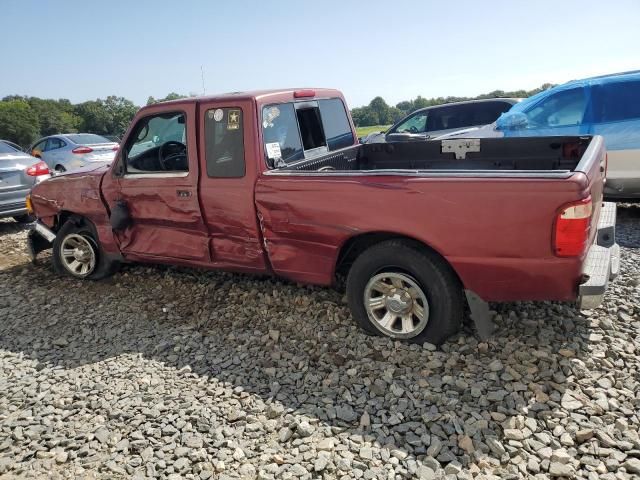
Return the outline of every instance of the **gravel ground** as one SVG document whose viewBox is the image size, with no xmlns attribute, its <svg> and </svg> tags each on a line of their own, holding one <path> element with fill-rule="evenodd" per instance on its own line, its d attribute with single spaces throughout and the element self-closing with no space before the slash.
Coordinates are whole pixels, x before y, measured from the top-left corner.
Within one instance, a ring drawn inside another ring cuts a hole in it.
<svg viewBox="0 0 640 480">
<path fill-rule="evenodd" d="M 29 264 L 24 250 L 26 230 L 7 220 L 0 223 L 0 478 L 261 478 L 467 479 L 560 477 L 598 479 L 640 478 L 640 300 L 640 204 L 619 209 L 618 241 L 623 248 L 622 275 L 611 285 L 602 307 L 586 315 L 562 303 L 520 303 L 496 307 L 497 332 L 491 340 L 480 343 L 467 329 L 437 350 L 429 345 L 409 345 L 365 336 L 356 328 L 340 293 L 272 280 L 220 273 L 160 267 L 130 266 L 105 282 L 83 283 L 55 276 L 47 257 L 36 266 Z"/>
</svg>

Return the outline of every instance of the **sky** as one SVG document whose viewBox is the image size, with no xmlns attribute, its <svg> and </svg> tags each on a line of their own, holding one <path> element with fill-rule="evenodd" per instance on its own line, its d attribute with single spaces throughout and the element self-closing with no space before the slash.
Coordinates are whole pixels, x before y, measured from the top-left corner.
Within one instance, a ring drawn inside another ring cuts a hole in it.
<svg viewBox="0 0 640 480">
<path fill-rule="evenodd" d="M 113 95 L 124 96 L 143 106 L 149 96 L 164 97 L 170 92 L 185 94 L 211 94 L 254 89 L 298 87 L 334 87 L 343 91 L 351 107 L 362 106 L 380 94 L 390 105 L 419 96 L 473 96 L 495 90 L 533 89 L 545 83 L 558 83 L 594 75 L 640 69 L 640 0 L 552 0 L 519 1 L 509 0 L 404 0 L 399 2 L 371 0 L 332 0 L 309 2 L 286 0 L 243 1 L 189 0 L 112 0 L 99 2 L 83 0 L 0 0 L 0 63 L 0 97 L 12 94 L 69 99 L 75 103 Z"/>
</svg>

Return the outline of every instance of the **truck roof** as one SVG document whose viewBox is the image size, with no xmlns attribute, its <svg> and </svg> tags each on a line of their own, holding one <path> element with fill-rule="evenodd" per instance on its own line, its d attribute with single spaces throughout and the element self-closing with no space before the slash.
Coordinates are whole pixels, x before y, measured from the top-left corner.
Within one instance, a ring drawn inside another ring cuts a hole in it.
<svg viewBox="0 0 640 480">
<path fill-rule="evenodd" d="M 242 91 L 211 95 L 198 96 L 161 102 L 152 105 L 179 103 L 197 103 L 213 101 L 244 100 L 255 100 L 258 104 L 279 103 L 295 100 L 334 97 L 344 98 L 342 94 L 338 89 L 318 88 L 288 88 L 286 89 L 256 90 L 254 91 Z M 298 91 L 298 96 L 295 95 Z"/>
</svg>

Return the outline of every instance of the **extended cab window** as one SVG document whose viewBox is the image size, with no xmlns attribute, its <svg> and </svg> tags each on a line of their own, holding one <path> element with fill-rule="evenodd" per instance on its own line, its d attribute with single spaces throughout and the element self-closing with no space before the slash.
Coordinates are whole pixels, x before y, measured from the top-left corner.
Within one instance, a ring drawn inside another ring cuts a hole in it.
<svg viewBox="0 0 640 480">
<path fill-rule="evenodd" d="M 205 140 L 207 173 L 209 177 L 237 178 L 245 176 L 245 165 L 243 135 L 243 117 L 241 108 L 219 108 L 208 110 L 205 115 Z"/>
<path fill-rule="evenodd" d="M 352 145 L 354 140 L 353 134 L 346 110 L 341 100 L 336 98 L 306 101 L 265 106 L 262 111 L 262 119 L 263 135 L 266 159 L 270 165 L 278 165 L 283 162 L 289 163 L 306 158 L 311 158 L 325 153 Z"/>
<path fill-rule="evenodd" d="M 182 112 L 168 112 L 149 116 L 139 120 L 132 131 L 124 150 L 124 159 L 126 167 L 126 172 L 132 174 L 141 173 L 188 172 L 188 159 L 186 141 L 186 115 Z"/>
</svg>

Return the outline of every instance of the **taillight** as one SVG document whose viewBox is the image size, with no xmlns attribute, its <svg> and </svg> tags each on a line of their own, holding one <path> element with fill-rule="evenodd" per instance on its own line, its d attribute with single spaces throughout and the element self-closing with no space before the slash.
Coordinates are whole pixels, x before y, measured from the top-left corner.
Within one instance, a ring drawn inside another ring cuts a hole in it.
<svg viewBox="0 0 640 480">
<path fill-rule="evenodd" d="M 589 235 L 593 206 L 591 196 L 580 201 L 564 206 L 557 216 L 555 221 L 554 244 L 555 256 L 568 257 L 581 256 L 586 250 Z"/>
<path fill-rule="evenodd" d="M 77 154 L 85 154 L 93 152 L 93 149 L 89 147 L 83 146 L 82 147 L 78 147 L 72 150 L 72 153 Z"/>
<path fill-rule="evenodd" d="M 27 175 L 32 176 L 36 176 L 45 175 L 50 173 L 49 169 L 46 163 L 42 161 L 41 161 L 33 165 L 26 170 Z"/>
</svg>

